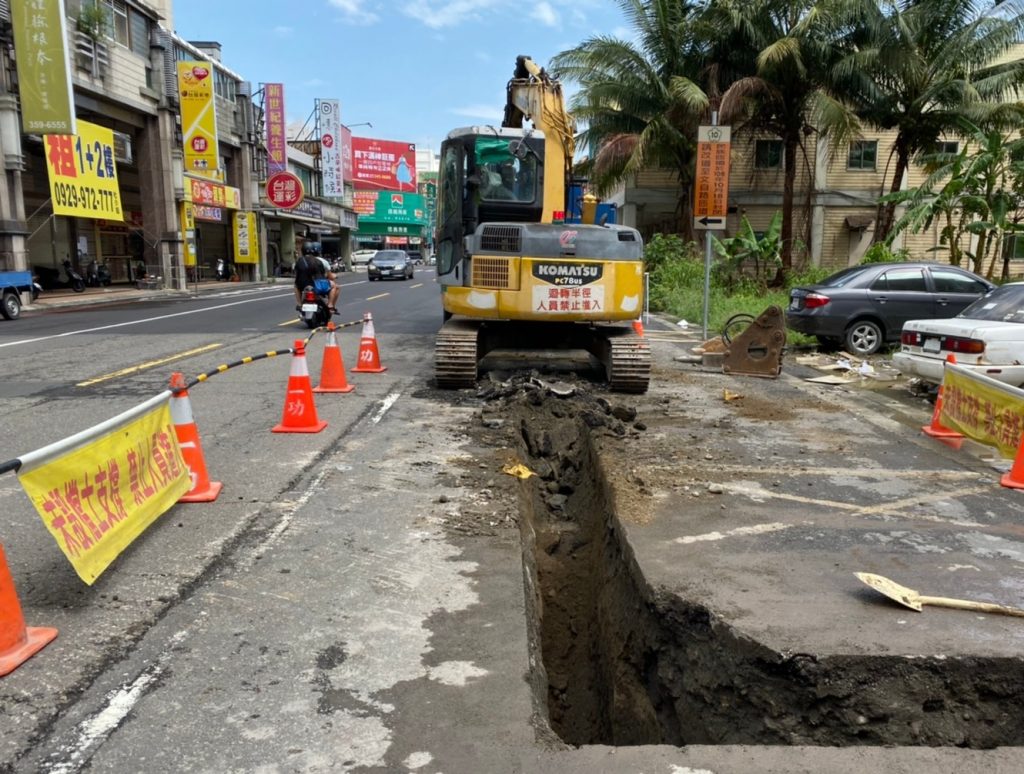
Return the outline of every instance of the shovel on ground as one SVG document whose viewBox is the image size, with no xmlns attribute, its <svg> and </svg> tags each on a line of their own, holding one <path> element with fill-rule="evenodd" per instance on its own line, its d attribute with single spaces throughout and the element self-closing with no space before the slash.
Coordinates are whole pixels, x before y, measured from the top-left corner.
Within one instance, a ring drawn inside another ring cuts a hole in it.
<svg viewBox="0 0 1024 774">
<path fill-rule="evenodd" d="M 924 596 L 885 577 L 869 573 L 858 572 L 854 575 L 865 584 L 889 598 L 920 613 L 924 605 L 952 608 L 988 613 L 1024 617 L 1024 610 L 997 604 L 941 597 Z"/>
</svg>

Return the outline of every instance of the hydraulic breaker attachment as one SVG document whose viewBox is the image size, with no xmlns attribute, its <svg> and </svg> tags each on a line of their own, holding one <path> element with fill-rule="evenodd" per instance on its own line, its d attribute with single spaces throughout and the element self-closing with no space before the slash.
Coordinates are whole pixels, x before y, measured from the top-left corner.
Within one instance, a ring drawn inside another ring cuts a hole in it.
<svg viewBox="0 0 1024 774">
<path fill-rule="evenodd" d="M 770 306 L 741 333 L 732 339 L 724 355 L 722 368 L 724 373 L 738 375 L 745 375 L 775 378 L 781 373 L 783 348 L 786 340 L 785 323 L 782 310 L 776 306 Z"/>
</svg>

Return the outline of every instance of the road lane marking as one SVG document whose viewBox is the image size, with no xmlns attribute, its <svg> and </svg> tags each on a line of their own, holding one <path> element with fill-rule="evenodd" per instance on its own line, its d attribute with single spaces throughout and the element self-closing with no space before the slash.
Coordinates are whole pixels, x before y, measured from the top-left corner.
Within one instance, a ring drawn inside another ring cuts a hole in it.
<svg viewBox="0 0 1024 774">
<path fill-rule="evenodd" d="M 716 531 L 702 534 L 679 537 L 674 540 L 675 543 L 686 545 L 701 542 L 717 541 L 730 537 L 759 535 L 792 528 L 801 525 L 776 522 L 736 528 L 723 532 Z M 801 524 L 810 524 L 810 522 L 804 522 Z"/>
<path fill-rule="evenodd" d="M 423 283 L 419 283 L 411 286 L 408 288 L 411 289 L 418 288 L 423 286 Z"/>
<path fill-rule="evenodd" d="M 284 298 L 285 294 L 243 300 L 204 308 L 146 318 L 90 328 L 68 331 L 57 334 L 9 342 L 0 344 L 0 349 L 25 344 L 29 344 L 83 334 L 97 332 L 147 323 L 225 309 L 240 305 L 263 301 Z M 287 297 L 294 298 L 293 292 L 289 291 Z"/>
<path fill-rule="evenodd" d="M 385 293 L 369 297 L 363 300 L 366 300 L 364 301 L 374 300 L 386 297 L 387 296 L 391 294 L 389 293 Z"/>
<path fill-rule="evenodd" d="M 76 384 L 75 387 L 84 387 L 135 373 L 193 355 L 213 350 L 222 347 L 222 343 L 216 343 L 186 351 L 160 359 L 146 362 L 87 380 Z"/>
<path fill-rule="evenodd" d="M 370 419 L 374 424 L 379 423 L 388 410 L 391 408 L 400 396 L 400 393 L 395 392 L 386 396 L 381 403 L 381 407 L 375 415 Z"/>
<path fill-rule="evenodd" d="M 298 319 L 294 319 L 284 322 L 278 324 L 278 327 L 283 327 L 297 324 L 301 321 Z"/>
</svg>

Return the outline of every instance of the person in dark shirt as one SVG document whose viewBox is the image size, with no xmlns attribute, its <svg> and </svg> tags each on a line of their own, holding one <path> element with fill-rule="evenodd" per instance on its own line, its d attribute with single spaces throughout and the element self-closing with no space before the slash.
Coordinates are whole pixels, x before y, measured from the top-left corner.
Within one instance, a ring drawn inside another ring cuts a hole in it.
<svg viewBox="0 0 1024 774">
<path fill-rule="evenodd" d="M 315 255 L 304 249 L 302 254 L 296 261 L 294 266 L 296 306 L 296 310 L 300 309 L 302 292 L 305 287 L 314 285 L 314 279 L 325 278 L 323 265 Z"/>
</svg>

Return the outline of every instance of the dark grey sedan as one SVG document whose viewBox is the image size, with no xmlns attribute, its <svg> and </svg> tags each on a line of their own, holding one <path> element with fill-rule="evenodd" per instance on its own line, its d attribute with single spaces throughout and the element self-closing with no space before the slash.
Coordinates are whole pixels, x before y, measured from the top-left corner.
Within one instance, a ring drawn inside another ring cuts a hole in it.
<svg viewBox="0 0 1024 774">
<path fill-rule="evenodd" d="M 819 284 L 791 289 L 786 321 L 789 328 L 816 337 L 823 345 L 842 346 L 851 354 L 862 356 L 873 354 L 887 342 L 899 342 L 903 324 L 909 320 L 953 317 L 995 286 L 982 277 L 956 267 L 932 263 L 884 263 L 851 267 L 836 273 Z"/>
<path fill-rule="evenodd" d="M 367 264 L 368 280 L 372 281 L 384 279 L 412 279 L 414 275 L 414 266 L 406 251 L 395 249 L 379 250 Z"/>
</svg>

